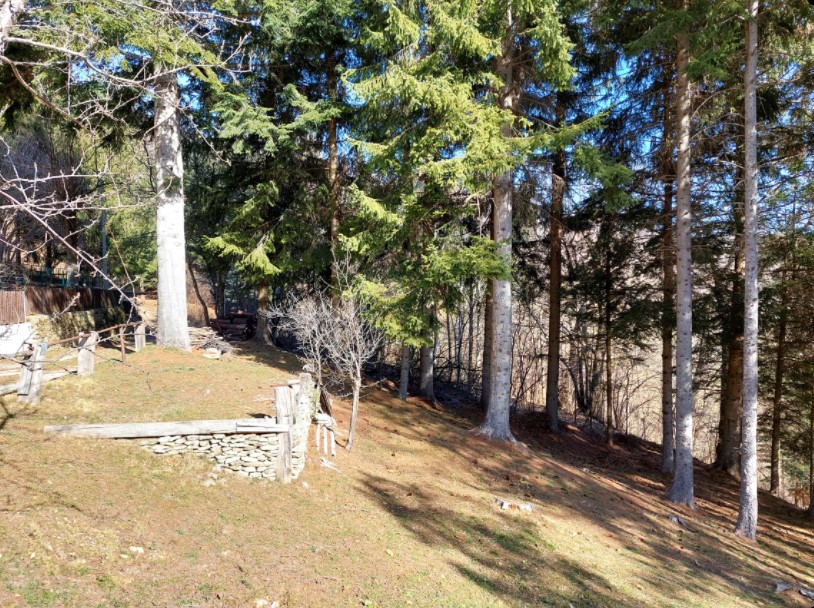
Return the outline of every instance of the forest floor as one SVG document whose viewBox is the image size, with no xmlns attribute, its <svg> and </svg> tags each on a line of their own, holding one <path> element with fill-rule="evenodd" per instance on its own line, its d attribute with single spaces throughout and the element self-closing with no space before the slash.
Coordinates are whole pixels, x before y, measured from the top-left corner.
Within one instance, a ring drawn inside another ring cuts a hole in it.
<svg viewBox="0 0 814 608">
<path fill-rule="evenodd" d="M 800 510 L 762 494 L 759 542 L 746 542 L 731 535 L 737 512 L 737 483 L 700 465 L 697 469 L 698 510 L 678 510 L 662 498 L 669 478 L 659 472 L 656 447 L 629 440 L 611 450 L 572 426 L 558 437 L 540 432 L 530 417 L 515 431 L 524 445 L 512 448 L 480 441 L 469 432 L 479 422 L 478 410 L 461 405 L 451 411 L 416 400 L 401 402 L 387 388 L 370 388 L 364 394 L 356 444 L 351 454 L 339 449 L 337 471 L 322 467 L 312 446 L 305 472 L 289 486 L 222 474 L 216 484 L 206 483 L 213 465 L 197 456 L 155 456 L 134 442 L 55 437 L 42 432 L 45 424 L 242 417 L 269 410 L 270 383 L 301 368 L 293 355 L 244 349 L 236 358 L 221 361 L 148 347 L 123 366 L 113 361 L 99 363 L 93 378 L 62 378 L 46 385 L 42 405 L 25 408 L 8 397 L 0 402 L 0 606 L 143 607 L 263 606 L 277 601 L 281 607 L 432 606 L 689 607 L 812 606 L 797 592 L 774 593 L 776 581 L 788 581 L 814 588 L 814 528 Z M 495 497 L 533 504 L 534 512 L 500 510 Z M 342 429 L 348 422 L 347 403 L 339 403 L 337 416 Z M 680 515 L 685 526 L 670 520 L 670 514 Z"/>
</svg>

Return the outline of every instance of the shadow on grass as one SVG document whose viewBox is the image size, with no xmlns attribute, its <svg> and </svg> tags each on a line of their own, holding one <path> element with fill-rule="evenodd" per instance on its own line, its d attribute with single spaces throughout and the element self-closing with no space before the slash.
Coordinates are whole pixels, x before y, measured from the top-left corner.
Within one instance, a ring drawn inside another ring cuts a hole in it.
<svg viewBox="0 0 814 608">
<path fill-rule="evenodd" d="M 657 605 L 708 598 L 711 588 L 718 594 L 737 594 L 743 603 L 784 606 L 783 600 L 772 592 L 776 580 L 805 580 L 811 576 L 804 560 L 787 552 L 788 546 L 808 556 L 814 545 L 809 526 L 802 526 L 798 510 L 762 493 L 760 541 L 756 544 L 737 539 L 731 532 L 737 512 L 738 486 L 732 479 L 722 480 L 702 465 L 697 465 L 698 512 L 682 512 L 663 498 L 670 477 L 659 472 L 658 446 L 634 442 L 611 449 L 594 443 L 578 430 L 554 436 L 515 429 L 528 448 L 514 449 L 476 439 L 467 432 L 480 422 L 480 411 L 456 407 L 454 415 L 428 404 L 405 405 L 390 397 L 383 399 L 388 421 L 402 437 L 430 443 L 449 452 L 449 457 L 464 459 L 478 475 L 477 482 L 464 482 L 476 490 L 533 501 L 539 511 L 561 513 L 577 526 L 583 518 L 628 553 L 624 560 L 635 565 L 630 579 L 609 581 L 580 565 L 572 550 L 559 553 L 542 545 L 528 521 L 500 513 L 478 520 L 465 519 L 455 510 L 432 507 L 443 502 L 423 488 L 404 487 L 389 479 L 370 477 L 364 481 L 364 491 L 377 500 L 420 541 L 460 555 L 451 561 L 463 574 L 508 603 L 546 602 L 565 606 L 633 606 L 648 605 L 641 594 L 623 591 L 641 583 L 659 595 Z M 677 512 L 690 523 L 685 529 L 667 518 Z M 455 468 L 437 464 L 440 484 Z M 545 580 L 559 580 L 565 592 L 544 585 Z M 782 531 L 790 527 L 796 538 Z M 483 503 L 474 507 L 484 513 Z"/>
</svg>

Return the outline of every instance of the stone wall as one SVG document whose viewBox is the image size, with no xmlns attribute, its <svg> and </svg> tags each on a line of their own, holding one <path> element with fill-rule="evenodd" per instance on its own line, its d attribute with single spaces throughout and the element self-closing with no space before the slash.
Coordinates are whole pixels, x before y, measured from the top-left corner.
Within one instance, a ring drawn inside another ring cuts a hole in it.
<svg viewBox="0 0 814 608">
<path fill-rule="evenodd" d="M 192 453 L 204 456 L 218 465 L 223 469 L 230 470 L 242 476 L 275 480 L 279 450 L 279 433 L 253 434 L 224 434 L 177 436 L 162 437 L 158 439 L 142 440 L 141 444 L 154 453 L 162 455 L 175 455 L 185 453 Z"/>
<path fill-rule="evenodd" d="M 29 315 L 28 320 L 39 341 L 54 341 L 59 340 L 77 335 L 81 332 L 85 332 L 102 329 L 125 322 L 125 314 L 123 310 L 116 308 L 104 308 L 84 311 L 69 312 L 59 315 L 54 319 L 47 315 Z"/>
<path fill-rule="evenodd" d="M 141 445 L 157 455 L 174 455 L 189 453 L 200 455 L 215 463 L 219 470 L 228 470 L 242 476 L 259 479 L 276 480 L 278 460 L 281 453 L 282 433 L 255 433 L 225 434 L 179 435 L 140 440 Z M 294 388 L 278 388 L 277 391 L 292 391 L 294 396 L 291 430 L 291 478 L 296 479 L 305 466 L 309 431 L 315 408 L 315 386 L 310 374 L 300 374 L 300 384 Z"/>
</svg>

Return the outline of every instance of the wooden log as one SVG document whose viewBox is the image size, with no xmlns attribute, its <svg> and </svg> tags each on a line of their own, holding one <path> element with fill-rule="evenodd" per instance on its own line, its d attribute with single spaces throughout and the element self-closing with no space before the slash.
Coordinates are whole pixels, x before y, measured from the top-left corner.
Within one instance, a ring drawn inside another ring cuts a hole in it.
<svg viewBox="0 0 814 608">
<path fill-rule="evenodd" d="M 291 386 L 279 386 L 275 388 L 275 405 L 278 421 L 290 429 L 293 427 L 295 419 L 294 414 L 294 401 Z M 292 439 L 290 431 L 281 435 L 279 441 L 279 449 L 277 467 L 277 479 L 283 483 L 289 483 L 292 479 L 293 475 L 292 452 Z"/>
<path fill-rule="evenodd" d="M 142 323 L 137 325 L 134 331 L 134 337 L 135 343 L 134 348 L 135 352 L 140 352 L 146 345 L 146 325 Z"/>
<path fill-rule="evenodd" d="M 126 364 L 126 347 L 124 335 L 125 326 L 123 325 L 119 327 L 119 338 L 120 344 L 121 362 Z"/>
<path fill-rule="evenodd" d="M 43 383 L 59 378 L 69 375 L 73 372 L 70 371 L 57 371 L 59 372 L 43 373 L 42 379 Z M 0 396 L 1 396 L 18 392 L 19 383 L 13 383 L 15 384 L 3 385 L 0 386 Z"/>
<path fill-rule="evenodd" d="M 300 384 L 301 380 L 297 378 L 298 379 L 291 379 L 270 384 L 270 387 L 275 388 L 285 387 L 289 387 Z"/>
<path fill-rule="evenodd" d="M 46 356 L 48 347 L 47 343 L 42 342 L 37 344 L 34 350 L 32 357 L 21 367 L 20 380 L 17 392 L 18 400 L 25 403 L 34 404 L 38 404 L 41 399 L 41 393 L 43 381 L 43 362 Z"/>
<path fill-rule="evenodd" d="M 90 332 L 88 335 L 81 338 L 79 343 L 78 360 L 78 368 L 77 375 L 80 377 L 86 377 L 92 375 L 94 370 L 96 344 L 97 346 L 99 338 L 98 332 Z"/>
<path fill-rule="evenodd" d="M 277 423 L 276 419 L 251 419 L 182 421 L 176 422 L 155 422 L 112 424 L 92 424 L 56 425 L 43 427 L 46 432 L 79 437 L 112 438 L 144 438 L 170 436 L 209 434 L 261 433 L 277 433 L 288 434 L 291 426 Z"/>
</svg>

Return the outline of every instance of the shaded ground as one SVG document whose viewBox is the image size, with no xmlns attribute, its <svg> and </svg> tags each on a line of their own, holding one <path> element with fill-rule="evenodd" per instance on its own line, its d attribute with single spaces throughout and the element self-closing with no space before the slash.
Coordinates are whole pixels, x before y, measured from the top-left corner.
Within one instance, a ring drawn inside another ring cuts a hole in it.
<svg viewBox="0 0 814 608">
<path fill-rule="evenodd" d="M 66 378 L 46 385 L 44 403 L 35 409 L 21 409 L 12 398 L 1 401 L 0 468 L 0 606 L 254 606 L 257 599 L 278 600 L 282 606 L 574 606 L 808 606 L 798 594 L 773 594 L 775 580 L 798 581 L 813 588 L 814 532 L 800 511 L 764 495 L 759 543 L 745 543 L 730 534 L 736 515 L 737 485 L 699 467 L 699 510 L 681 514 L 688 527 L 672 523 L 667 515 L 678 512 L 661 498 L 668 478 L 658 472 L 658 456 L 652 446 L 633 443 L 608 451 L 574 429 L 558 437 L 540 434 L 528 420 L 517 433 L 529 448 L 507 448 L 481 442 L 467 432 L 477 423 L 477 411 L 460 408 L 450 413 L 416 401 L 401 403 L 389 392 L 371 388 L 364 398 L 354 453 L 337 455 L 338 472 L 319 467 L 314 451 L 300 480 L 287 486 L 223 476 L 212 486 L 205 485 L 212 465 L 194 456 L 158 457 L 127 441 L 65 439 L 44 435 L 43 424 L 243 417 L 270 409 L 271 383 L 300 369 L 294 357 L 276 350 L 262 355 L 250 350 L 228 362 L 149 348 L 128 358 L 129 366 L 102 362 L 91 379 Z M 498 510 L 494 497 L 533 503 L 534 513 Z M 347 404 L 338 405 L 340 425 L 347 425 Z"/>
</svg>

